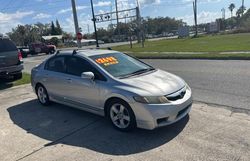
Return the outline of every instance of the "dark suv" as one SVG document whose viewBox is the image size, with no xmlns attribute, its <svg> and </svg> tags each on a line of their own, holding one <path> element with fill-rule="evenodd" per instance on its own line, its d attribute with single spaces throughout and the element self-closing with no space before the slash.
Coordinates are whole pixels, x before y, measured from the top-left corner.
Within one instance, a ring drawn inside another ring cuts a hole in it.
<svg viewBox="0 0 250 161">
<path fill-rule="evenodd" d="M 10 39 L 6 38 L 0 36 L 0 81 L 1 79 L 14 80 L 12 81 L 17 80 L 22 78 L 22 72 L 23 68 L 22 61 L 22 56 L 15 45 Z"/>
</svg>

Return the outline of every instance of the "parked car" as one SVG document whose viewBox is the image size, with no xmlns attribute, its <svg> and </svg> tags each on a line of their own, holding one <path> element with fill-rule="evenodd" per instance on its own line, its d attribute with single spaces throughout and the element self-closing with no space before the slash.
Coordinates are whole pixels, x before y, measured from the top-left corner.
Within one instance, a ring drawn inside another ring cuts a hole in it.
<svg viewBox="0 0 250 161">
<path fill-rule="evenodd" d="M 17 47 L 23 58 L 26 58 L 30 53 L 29 47 Z"/>
<path fill-rule="evenodd" d="M 137 127 L 147 129 L 153 129 L 171 124 L 183 118 L 190 112 L 192 104 L 192 96 L 190 87 L 186 84 L 184 80 L 177 76 L 162 70 L 153 68 L 153 67 L 135 58 L 119 52 L 110 50 L 82 50 L 78 51 L 62 51 L 49 58 L 38 66 L 32 69 L 31 80 L 33 89 L 37 95 L 39 102 L 43 105 L 49 105 L 51 101 L 57 102 L 100 115 L 107 116 L 114 127 L 122 131 L 128 131 Z"/>
<path fill-rule="evenodd" d="M 47 45 L 43 43 L 33 43 L 29 45 L 29 49 L 31 54 L 34 55 L 41 53 L 52 54 L 54 54 L 56 50 L 56 46 L 52 45 Z"/>
<path fill-rule="evenodd" d="M 22 61 L 22 56 L 20 52 L 18 52 L 18 50 L 14 43 L 9 39 L 7 38 L 0 37 L 0 79 L 5 79 L 14 81 L 22 78 L 22 72 L 23 68 Z"/>
</svg>

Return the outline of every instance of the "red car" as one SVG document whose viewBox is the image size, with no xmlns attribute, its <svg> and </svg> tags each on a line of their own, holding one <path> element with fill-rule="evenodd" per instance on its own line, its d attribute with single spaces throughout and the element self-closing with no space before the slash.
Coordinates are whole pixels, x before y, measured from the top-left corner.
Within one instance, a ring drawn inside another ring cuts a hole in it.
<svg viewBox="0 0 250 161">
<path fill-rule="evenodd" d="M 56 46 L 54 45 L 47 45 L 43 43 L 32 43 L 29 47 L 31 55 L 33 55 L 41 53 L 52 54 L 56 51 Z"/>
</svg>

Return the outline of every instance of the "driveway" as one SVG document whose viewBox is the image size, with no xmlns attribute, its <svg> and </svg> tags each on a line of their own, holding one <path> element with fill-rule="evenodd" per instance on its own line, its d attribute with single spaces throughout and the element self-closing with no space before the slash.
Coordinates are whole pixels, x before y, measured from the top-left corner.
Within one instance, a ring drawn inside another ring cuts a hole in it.
<svg viewBox="0 0 250 161">
<path fill-rule="evenodd" d="M 250 119 L 249 115 L 242 113 L 236 113 L 226 109 L 208 105 L 203 103 L 195 102 L 190 115 L 173 125 L 151 131 L 138 129 L 130 133 L 124 133 L 114 130 L 107 120 L 101 117 L 82 111 L 58 104 L 53 104 L 48 107 L 41 106 L 38 102 L 29 85 L 24 85 L 6 90 L 0 91 L 0 116 L 1 120 L 0 129 L 0 158 L 5 161 L 12 160 L 66 160 L 103 160 L 107 161 L 116 160 L 153 160 L 212 160 L 250 160 Z"/>
</svg>

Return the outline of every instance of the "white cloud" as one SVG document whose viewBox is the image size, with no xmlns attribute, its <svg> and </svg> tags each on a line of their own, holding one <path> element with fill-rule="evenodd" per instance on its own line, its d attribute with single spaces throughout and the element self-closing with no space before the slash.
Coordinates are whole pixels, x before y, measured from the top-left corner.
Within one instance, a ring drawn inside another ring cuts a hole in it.
<svg viewBox="0 0 250 161">
<path fill-rule="evenodd" d="M 23 18 L 31 15 L 35 12 L 31 11 L 24 12 L 17 11 L 14 13 L 4 13 L 0 12 L 0 33 L 6 33 L 10 31 L 11 31 L 11 29 L 15 27 L 19 24 L 23 24 L 19 21 Z"/>
<path fill-rule="evenodd" d="M 52 17 L 51 15 L 44 13 L 38 13 L 40 14 L 36 14 L 32 19 L 44 19 Z"/>
<path fill-rule="evenodd" d="M 207 23 L 215 21 L 217 19 L 222 17 L 222 13 L 220 12 L 212 12 L 202 11 L 200 12 L 199 12 L 197 16 L 198 22 L 198 24 L 205 23 Z M 182 17 L 178 17 L 177 19 L 181 19 L 189 25 L 193 25 L 194 23 L 194 18 L 193 14 L 189 15 L 186 15 Z M 226 18 L 230 17 L 230 12 L 226 12 Z"/>
<path fill-rule="evenodd" d="M 111 6 L 111 1 L 100 1 L 97 3 L 93 5 L 97 7 Z"/>
<path fill-rule="evenodd" d="M 59 10 L 57 13 L 58 14 L 62 14 L 67 13 L 72 11 L 72 7 L 70 7 L 68 8 Z M 87 6 L 77 6 L 76 9 L 79 10 L 83 10 L 89 7 Z"/>
<path fill-rule="evenodd" d="M 10 21 L 14 20 L 18 20 L 23 18 L 24 17 L 28 16 L 34 13 L 33 11 L 22 12 L 18 11 L 17 12 L 8 14 L 6 13 L 4 13 L 0 12 L 0 21 L 1 23 Z"/>
<path fill-rule="evenodd" d="M 196 2 L 201 3 L 208 3 L 215 2 L 216 3 L 217 2 L 221 2 L 223 0 L 199 0 Z M 195 0 L 181 0 L 184 2 L 193 2 Z"/>
<path fill-rule="evenodd" d="M 139 0 L 139 3 L 142 5 L 155 4 L 160 4 L 161 2 L 161 0 Z"/>
<path fill-rule="evenodd" d="M 94 4 L 95 7 L 101 7 L 110 6 L 111 4 L 111 2 L 109 1 L 99 1 L 99 2 Z M 67 13 L 72 11 L 72 7 L 67 8 L 63 9 L 62 9 L 57 12 L 57 14 L 62 14 Z M 83 10 L 87 8 L 90 8 L 90 6 L 87 6 L 84 5 L 80 6 L 76 6 L 76 8 L 79 12 L 79 10 Z"/>
<path fill-rule="evenodd" d="M 78 18 L 79 22 L 79 27 L 82 28 L 82 33 L 85 34 L 87 33 L 88 29 L 87 25 L 88 26 L 89 25 L 90 32 L 93 32 L 93 25 L 92 16 L 90 15 L 80 14 Z M 61 23 L 61 25 L 63 29 L 64 30 L 68 32 L 75 33 L 74 23 L 73 18 L 73 16 L 69 16 L 71 17 L 66 18 L 64 22 Z"/>
</svg>

